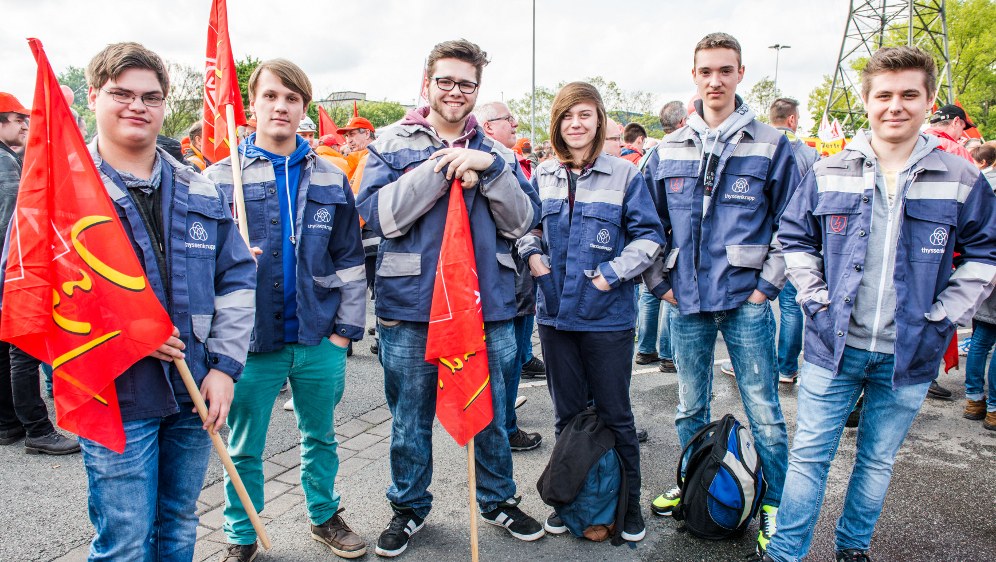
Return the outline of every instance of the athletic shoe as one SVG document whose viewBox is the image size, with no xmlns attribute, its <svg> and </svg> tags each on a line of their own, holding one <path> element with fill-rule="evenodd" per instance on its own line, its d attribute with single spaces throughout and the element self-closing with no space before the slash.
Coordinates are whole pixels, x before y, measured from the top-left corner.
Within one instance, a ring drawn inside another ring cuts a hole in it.
<svg viewBox="0 0 996 562">
<path fill-rule="evenodd" d="M 765 553 L 760 553 L 755 551 L 746 557 L 745 562 L 773 562 L 775 561 Z"/>
<path fill-rule="evenodd" d="M 835 557 L 836 562 L 872 562 L 871 558 L 867 552 L 855 549 L 836 550 Z"/>
<path fill-rule="evenodd" d="M 797 380 L 798 376 L 798 372 L 790 374 L 779 374 L 779 383 L 788 384 L 794 384 Z"/>
<path fill-rule="evenodd" d="M 962 339 L 958 346 L 958 352 L 959 356 L 967 356 L 971 346 L 971 337 Z"/>
<path fill-rule="evenodd" d="M 757 553 L 764 554 L 771 539 L 776 534 L 776 517 L 778 508 L 770 505 L 762 505 L 759 516 L 759 533 L 757 541 Z"/>
<path fill-rule="evenodd" d="M 290 389 L 289 380 L 290 379 L 285 379 L 285 380 L 282 386 L 281 385 L 280 393 L 285 393 Z"/>
<path fill-rule="evenodd" d="M 656 515 L 663 516 L 671 515 L 673 511 L 680 503 L 681 495 L 681 491 L 679 487 L 675 486 L 666 492 L 660 495 L 652 501 L 651 508 L 651 512 Z"/>
<path fill-rule="evenodd" d="M 375 327 L 371 327 L 367 329 L 367 333 L 370 335 L 375 335 Z"/>
<path fill-rule="evenodd" d="M 672 359 L 661 358 L 659 365 L 659 371 L 666 373 L 676 373 L 677 371 L 676 367 Z"/>
<path fill-rule="evenodd" d="M 972 400 L 970 399 L 966 401 L 966 406 L 963 415 L 964 419 L 975 420 L 981 420 L 985 418 L 986 414 L 986 404 L 985 400 Z"/>
<path fill-rule="evenodd" d="M 293 397 L 289 399 L 283 404 L 283 409 L 286 411 L 294 411 Z"/>
<path fill-rule="evenodd" d="M 644 365 L 653 363 L 657 362 L 661 360 L 661 358 L 657 352 L 646 353 L 638 352 L 635 357 L 635 363 L 640 365 Z"/>
<path fill-rule="evenodd" d="M 517 429 L 509 438 L 510 447 L 512 451 L 526 451 L 538 448 L 542 441 L 542 436 L 538 433 L 529 433 L 525 432 L 520 429 Z"/>
<path fill-rule="evenodd" d="M 527 397 L 523 396 L 517 396 L 515 401 L 514 408 L 515 409 L 517 409 L 527 402 Z"/>
<path fill-rule="evenodd" d="M 996 431 L 996 412 L 988 412 L 984 420 L 983 425 L 984 429 L 992 431 Z"/>
<path fill-rule="evenodd" d="M 399 507 L 391 504 L 394 515 L 387 528 L 383 531 L 378 539 L 375 551 L 377 555 L 385 557 L 395 557 L 403 553 L 407 548 L 410 538 L 424 526 L 424 519 L 417 516 L 412 508 Z"/>
<path fill-rule="evenodd" d="M 545 378 L 546 376 L 545 364 L 542 360 L 534 356 L 527 362 L 523 366 L 520 374 L 521 378 Z"/>
<path fill-rule="evenodd" d="M 735 372 L 732 363 L 729 361 L 724 361 L 721 365 L 721 372 L 727 375 L 735 377 Z"/>
<path fill-rule="evenodd" d="M 936 380 L 931 382 L 930 386 L 927 393 L 928 396 L 937 399 L 950 399 L 952 396 L 952 392 L 949 390 L 939 385 Z"/>
<path fill-rule="evenodd" d="M 542 538 L 545 534 L 543 525 L 520 510 L 517 506 L 520 498 L 514 498 L 501 503 L 493 510 L 482 514 L 485 521 L 490 524 L 504 528 L 515 538 L 525 541 L 533 541 Z"/>
<path fill-rule="evenodd" d="M 366 553 L 367 545 L 344 521 L 340 514 L 344 510 L 340 508 L 335 515 L 320 525 L 310 525 L 311 538 L 326 545 L 338 556 L 344 558 L 358 558 Z"/>
<path fill-rule="evenodd" d="M 644 428 L 636 428 L 636 434 L 639 444 L 647 441 L 649 437 L 648 431 Z"/>
<path fill-rule="evenodd" d="M 559 535 L 568 531 L 566 526 L 555 510 L 548 517 L 544 525 L 544 530 L 548 533 L 555 535 Z"/>
<path fill-rule="evenodd" d="M 255 541 L 254 543 L 247 545 L 228 544 L 220 562 L 252 562 L 256 557 L 258 553 L 258 545 Z"/>
<path fill-rule="evenodd" d="M 370 352 L 374 355 L 379 355 L 379 340 L 375 338 L 374 342 L 370 347 Z"/>
<path fill-rule="evenodd" d="M 624 519 L 623 530 L 620 536 L 624 540 L 632 542 L 636 542 L 642 540 L 646 534 L 646 530 L 644 520 L 638 503 L 635 502 L 629 505 Z"/>
</svg>

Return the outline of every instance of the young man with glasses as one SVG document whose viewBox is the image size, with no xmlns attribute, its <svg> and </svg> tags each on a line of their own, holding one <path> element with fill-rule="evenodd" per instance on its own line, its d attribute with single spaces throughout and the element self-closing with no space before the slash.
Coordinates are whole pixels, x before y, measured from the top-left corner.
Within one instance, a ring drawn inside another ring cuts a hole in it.
<svg viewBox="0 0 996 562">
<path fill-rule="evenodd" d="M 446 221 L 448 192 L 454 179 L 462 179 L 473 238 L 488 352 L 492 401 L 495 406 L 492 422 L 476 436 L 477 464 L 477 500 L 485 521 L 504 527 L 516 538 L 530 542 L 544 535 L 542 525 L 519 509 L 508 438 L 505 432 L 505 373 L 514 368 L 516 345 L 512 320 L 515 315 L 515 270 L 511 255 L 512 243 L 538 223 L 540 199 L 522 175 L 517 162 L 485 135 L 472 114 L 483 67 L 488 63 L 485 51 L 467 40 L 456 40 L 437 44 L 428 56 L 423 92 L 431 105 L 411 111 L 399 125 L 386 129 L 371 147 L 356 205 L 369 226 L 383 238 L 379 253 L 376 279 L 378 330 L 381 339 L 379 357 L 385 372 L 385 392 L 393 418 L 390 459 L 392 479 L 387 495 L 395 516 L 377 541 L 376 554 L 396 557 L 406 549 L 411 535 L 421 529 L 432 506 L 432 429 L 436 403 L 437 367 L 425 361 L 425 348 L 439 251 Z"/>
<path fill-rule="evenodd" d="M 157 351 L 137 362 L 115 380 L 126 439 L 124 454 L 119 454 L 93 441 L 79 438 L 89 485 L 89 514 L 96 531 L 89 550 L 89 560 L 190 560 L 195 552 L 197 504 L 212 449 L 208 432 L 221 429 L 233 398 L 233 385 L 242 372 L 253 322 L 256 266 L 227 209 L 222 191 L 212 182 L 155 145 L 165 117 L 164 99 L 169 89 L 169 77 L 161 57 L 134 42 L 109 45 L 91 60 L 86 70 L 89 108 L 96 114 L 97 136 L 90 146 L 91 155 L 155 293 L 176 324 L 172 336 Z M 202 423 L 171 360 L 184 357 L 209 407 L 208 419 Z"/>
</svg>

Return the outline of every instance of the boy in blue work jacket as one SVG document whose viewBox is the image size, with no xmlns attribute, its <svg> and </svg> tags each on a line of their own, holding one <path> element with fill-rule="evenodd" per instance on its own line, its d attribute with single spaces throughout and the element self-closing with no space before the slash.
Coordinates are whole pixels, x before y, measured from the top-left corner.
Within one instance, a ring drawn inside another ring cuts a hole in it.
<svg viewBox="0 0 996 562">
<path fill-rule="evenodd" d="M 835 554 L 837 562 L 870 562 L 870 542 L 885 499 L 895 458 L 938 370 L 942 356 L 958 324 L 967 326 L 996 279 L 996 201 L 991 186 L 971 163 L 941 150 L 936 138 L 919 132 L 936 90 L 936 66 L 931 54 L 913 46 L 877 50 L 862 72 L 862 95 L 872 132 L 860 131 L 843 151 L 814 165 L 782 216 L 779 233 L 789 277 L 798 289 L 798 303 L 806 315 L 804 359 L 798 396 L 798 418 L 779 517 L 779 528 L 763 560 L 796 561 L 807 555 L 823 498 L 830 464 L 835 455 L 844 424 L 859 395 L 864 394 L 855 462 L 836 529 Z M 955 252 L 960 254 L 958 267 L 951 271 Z"/>
<path fill-rule="evenodd" d="M 88 560 L 190 560 L 194 554 L 197 527 L 196 502 L 203 483 L 212 447 L 206 428 L 220 429 L 231 404 L 234 384 L 243 372 L 254 307 L 255 269 L 248 249 L 240 238 L 220 188 L 155 146 L 166 111 L 164 100 L 169 90 L 169 77 L 161 57 L 136 43 L 117 43 L 98 53 L 87 66 L 88 104 L 96 115 L 97 137 L 90 145 L 91 154 L 154 292 L 175 323 L 173 336 L 151 355 L 136 363 L 115 380 L 127 444 L 123 455 L 80 437 L 89 488 L 89 514 L 96 531 L 89 550 Z M 171 360 L 184 357 L 210 409 L 204 422 L 192 410 L 192 401 Z"/>
<path fill-rule="evenodd" d="M 432 428 L 436 402 L 437 367 L 425 361 L 425 348 L 435 275 L 447 214 L 446 196 L 454 178 L 462 178 L 474 248 L 487 346 L 494 417 L 475 438 L 477 450 L 477 501 L 486 522 L 506 528 L 516 539 L 531 541 L 544 536 L 542 525 L 519 509 L 509 441 L 505 429 L 505 374 L 514 367 L 517 348 L 513 324 L 516 313 L 515 266 L 511 256 L 512 243 L 538 222 L 538 199 L 513 158 L 481 129 L 472 113 L 487 55 L 476 45 L 464 39 L 437 44 L 428 56 L 423 90 L 430 104 L 409 112 L 399 125 L 386 129 L 371 146 L 356 204 L 368 227 L 383 238 L 379 248 L 376 277 L 376 309 L 380 340 L 379 358 L 384 369 L 386 400 L 393 416 L 390 457 L 392 481 L 387 493 L 395 515 L 378 539 L 376 554 L 396 557 L 406 550 L 411 536 L 421 528 L 432 506 L 432 495 L 428 490 L 432 477 Z"/>
<path fill-rule="evenodd" d="M 763 549 L 773 532 L 787 463 L 787 433 L 779 402 L 774 320 L 769 301 L 777 297 L 784 283 L 784 265 L 775 236 L 778 218 L 800 178 L 788 139 L 777 130 L 755 120 L 753 112 L 735 93 L 744 73 L 739 42 L 727 33 L 712 33 L 695 46 L 693 76 L 700 97 L 685 126 L 666 137 L 645 168 L 665 231 L 670 233 L 671 248 L 664 261 L 667 276 L 647 286 L 667 303 L 673 353 L 679 380 L 679 403 L 675 424 L 683 448 L 709 420 L 714 351 L 717 333 L 721 331 L 733 364 L 737 382 L 768 485 L 761 507 L 758 547 Z M 681 501 L 677 486 L 652 500 L 653 513 L 668 516 Z"/>
<path fill-rule="evenodd" d="M 340 557 L 355 558 L 366 553 L 366 545 L 343 520 L 334 483 L 339 464 L 334 427 L 334 410 L 343 395 L 348 342 L 362 338 L 365 319 L 365 277 L 359 223 L 351 189 L 342 171 L 318 156 L 296 132 L 311 99 L 312 85 L 303 71 L 291 61 L 276 59 L 259 64 L 247 85 L 258 129 L 239 146 L 250 244 L 258 257 L 257 313 L 246 368 L 227 421 L 231 427 L 229 450 L 257 510 L 262 511 L 264 494 L 262 456 L 273 405 L 283 383 L 290 380 L 301 437 L 301 478 L 310 524 L 310 535 Z M 226 476 L 225 534 L 230 544 L 224 560 L 232 562 L 250 561 L 257 551 L 256 534 L 239 499 Z M 228 191 L 232 181 L 231 159 L 226 159 L 205 171 Z"/>
</svg>

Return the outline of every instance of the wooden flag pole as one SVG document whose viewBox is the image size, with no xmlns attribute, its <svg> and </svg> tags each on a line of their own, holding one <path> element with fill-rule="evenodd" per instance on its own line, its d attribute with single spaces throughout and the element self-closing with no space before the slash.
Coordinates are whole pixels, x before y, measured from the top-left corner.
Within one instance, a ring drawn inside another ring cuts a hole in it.
<svg viewBox="0 0 996 562">
<path fill-rule="evenodd" d="M 471 437 L 467 445 L 468 461 L 468 483 L 469 495 L 470 529 L 472 562 L 478 562 L 479 558 L 477 522 L 476 495 L 476 466 L 474 442 L 474 437 Z"/>
<path fill-rule="evenodd" d="M 249 243 L 249 238 L 241 173 L 241 168 L 236 131 L 234 107 L 231 103 L 225 106 L 226 112 L 226 121 L 227 123 L 234 191 L 234 200 L 237 216 L 237 223 L 239 231 L 247 245 L 251 247 Z"/>
<path fill-rule="evenodd" d="M 263 524 L 227 451 L 226 447 L 219 434 L 213 428 L 208 430 L 216 452 L 221 460 L 233 486 L 249 518 L 263 548 L 267 550 L 271 549 L 271 544 Z M 207 420 L 208 411 L 202 396 L 184 359 L 173 359 L 189 394 L 193 400 L 198 413 L 202 421 Z"/>
</svg>

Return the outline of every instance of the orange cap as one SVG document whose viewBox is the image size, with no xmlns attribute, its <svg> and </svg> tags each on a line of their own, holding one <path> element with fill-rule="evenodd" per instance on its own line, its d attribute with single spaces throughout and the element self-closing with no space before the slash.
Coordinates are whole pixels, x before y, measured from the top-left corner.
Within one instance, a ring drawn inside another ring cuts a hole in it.
<svg viewBox="0 0 996 562">
<path fill-rule="evenodd" d="M 357 116 L 353 116 L 345 126 L 337 129 L 337 133 L 341 135 L 349 131 L 359 129 L 366 129 L 370 131 L 375 131 L 375 128 L 369 120 L 365 118 Z"/>
<path fill-rule="evenodd" d="M 27 116 L 30 116 L 30 110 L 25 108 L 17 99 L 16 97 L 11 94 L 4 92 L 0 92 L 0 113 L 16 113 Z"/>
</svg>

